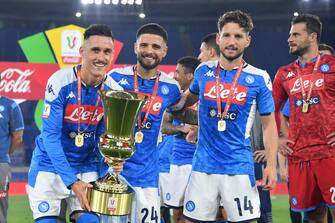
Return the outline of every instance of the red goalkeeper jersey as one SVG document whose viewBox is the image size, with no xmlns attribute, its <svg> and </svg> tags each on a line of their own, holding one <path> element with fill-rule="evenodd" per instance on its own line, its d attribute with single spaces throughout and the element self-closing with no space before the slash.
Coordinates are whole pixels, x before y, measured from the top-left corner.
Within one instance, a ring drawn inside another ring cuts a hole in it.
<svg viewBox="0 0 335 223">
<path fill-rule="evenodd" d="M 327 135 L 335 131 L 335 57 L 325 55 L 320 57 L 318 64 L 316 59 L 302 66 L 296 61 L 279 69 L 275 77 L 273 85 L 273 94 L 275 102 L 276 113 L 277 117 L 283 105 L 288 98 L 290 102 L 290 117 L 289 139 L 296 143 L 289 146 L 294 150 L 293 154 L 288 157 L 291 161 L 302 161 L 327 158 L 335 156 L 335 147 L 332 147 L 327 144 Z M 308 104 L 308 111 L 303 113 L 303 109 L 304 99 Z M 312 83 L 312 89 L 309 98 L 308 95 L 310 89 Z M 315 73 L 312 72 L 315 67 Z M 305 91 L 305 98 L 303 96 Z"/>
</svg>

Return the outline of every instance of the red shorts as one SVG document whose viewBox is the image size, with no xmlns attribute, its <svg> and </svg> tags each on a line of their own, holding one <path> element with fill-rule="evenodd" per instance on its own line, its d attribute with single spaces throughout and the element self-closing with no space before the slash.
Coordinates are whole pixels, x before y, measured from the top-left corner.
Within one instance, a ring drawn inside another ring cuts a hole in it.
<svg viewBox="0 0 335 223">
<path fill-rule="evenodd" d="M 290 206 L 293 211 L 304 211 L 313 210 L 322 205 L 327 205 L 332 208 L 335 208 L 335 156 L 330 158 L 322 159 L 318 160 L 306 161 L 299 163 L 295 163 L 289 162 L 288 167 L 289 182 L 289 186 Z"/>
</svg>

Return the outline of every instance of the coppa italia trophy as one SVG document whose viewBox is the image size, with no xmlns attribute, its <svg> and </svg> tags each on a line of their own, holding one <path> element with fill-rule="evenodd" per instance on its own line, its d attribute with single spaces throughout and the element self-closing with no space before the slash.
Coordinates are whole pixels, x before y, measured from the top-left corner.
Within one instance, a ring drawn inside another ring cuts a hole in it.
<svg viewBox="0 0 335 223">
<path fill-rule="evenodd" d="M 101 97 L 103 102 L 104 116 L 106 132 L 100 138 L 99 148 L 103 156 L 107 158 L 107 165 L 112 166 L 118 162 L 123 162 L 132 156 L 135 150 L 134 147 L 135 144 L 133 135 L 133 131 L 138 115 L 146 100 L 144 96 L 134 93 L 122 91 L 100 91 Z M 129 215 L 131 208 L 131 204 L 133 191 L 126 183 L 121 181 L 117 175 L 107 174 L 106 176 L 93 183 L 93 188 L 88 190 L 88 198 L 92 211 L 98 213 L 108 215 L 118 216 Z"/>
</svg>

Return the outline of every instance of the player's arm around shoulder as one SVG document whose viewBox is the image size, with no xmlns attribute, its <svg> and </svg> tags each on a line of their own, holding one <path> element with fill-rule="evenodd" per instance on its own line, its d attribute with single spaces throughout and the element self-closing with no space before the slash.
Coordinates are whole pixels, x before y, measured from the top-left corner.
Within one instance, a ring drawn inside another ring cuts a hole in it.
<svg viewBox="0 0 335 223">
<path fill-rule="evenodd" d="M 261 120 L 263 128 L 263 137 L 266 154 L 267 160 L 267 165 L 264 171 L 264 177 L 263 182 L 264 190 L 273 190 L 276 185 L 277 180 L 276 167 L 277 157 L 278 139 L 278 135 L 274 114 L 273 112 L 268 115 L 265 115 L 261 116 Z"/>
</svg>

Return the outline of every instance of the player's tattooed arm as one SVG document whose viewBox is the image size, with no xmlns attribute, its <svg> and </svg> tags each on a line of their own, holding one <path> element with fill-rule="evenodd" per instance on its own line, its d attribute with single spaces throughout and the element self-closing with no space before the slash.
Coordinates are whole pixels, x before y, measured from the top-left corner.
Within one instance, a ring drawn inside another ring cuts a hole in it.
<svg viewBox="0 0 335 223">
<path fill-rule="evenodd" d="M 171 113 L 167 112 L 164 113 L 163 124 L 161 130 L 162 133 L 165 134 L 170 135 L 182 133 L 187 134 L 190 130 L 190 125 L 186 124 L 182 125 L 173 125 L 172 123 L 173 119 L 173 115 Z"/>
<path fill-rule="evenodd" d="M 185 123 L 194 125 L 198 125 L 198 112 L 192 109 L 189 108 L 185 108 L 180 111 L 177 111 L 173 112 L 174 117 L 184 122 Z"/>
</svg>

